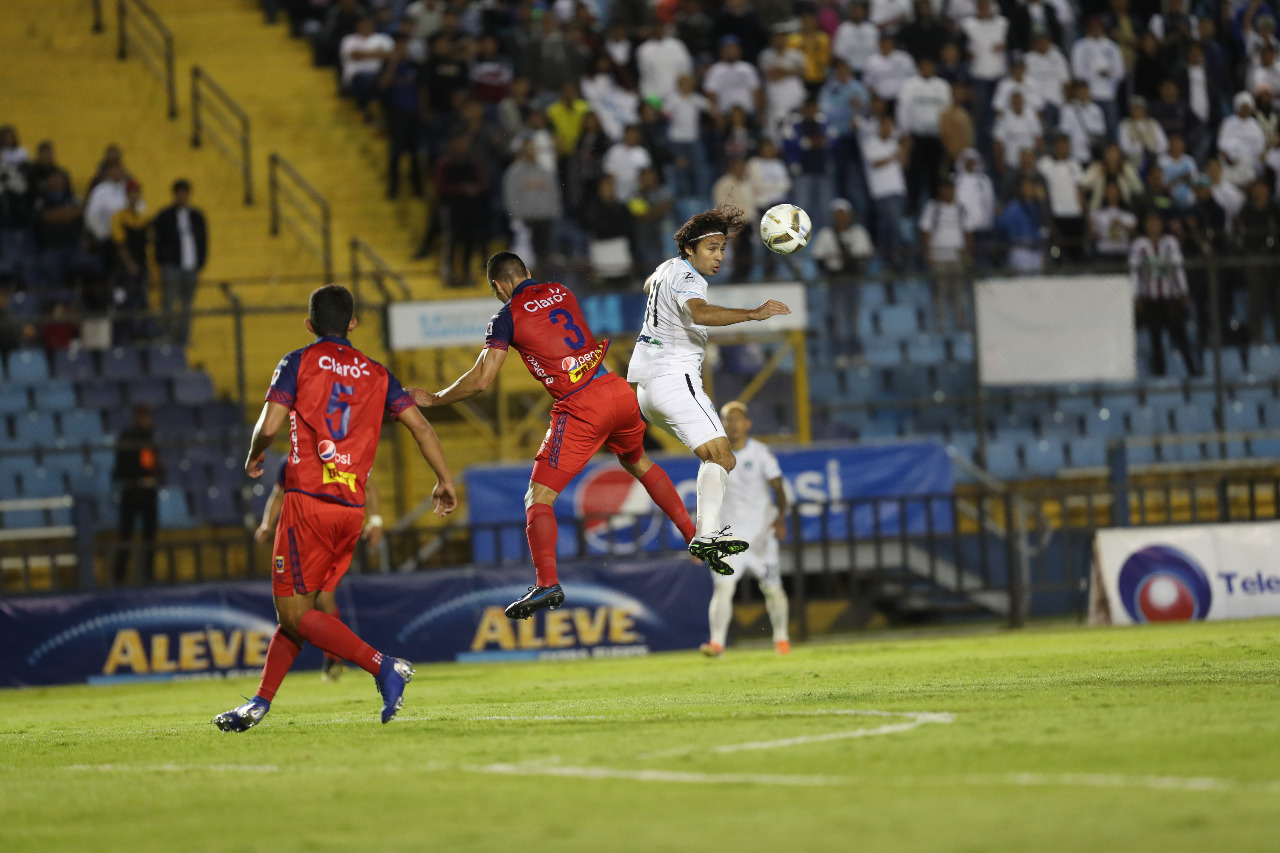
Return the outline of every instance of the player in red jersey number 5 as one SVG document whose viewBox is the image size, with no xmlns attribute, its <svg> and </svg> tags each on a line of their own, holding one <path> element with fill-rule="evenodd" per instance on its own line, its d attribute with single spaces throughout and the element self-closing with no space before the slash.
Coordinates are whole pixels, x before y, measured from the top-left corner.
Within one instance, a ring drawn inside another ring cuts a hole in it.
<svg viewBox="0 0 1280 853">
<path fill-rule="evenodd" d="M 274 539 L 272 573 L 274 601 L 280 624 L 270 643 L 258 693 L 247 703 L 217 716 L 213 721 L 222 731 L 243 731 L 263 720 L 280 685 L 306 641 L 331 654 L 350 661 L 373 675 L 383 700 L 382 723 L 393 718 L 402 705 L 404 689 L 414 672 L 406 660 L 381 655 L 335 617 L 334 591 L 347 570 L 363 527 L 366 482 L 374 461 L 385 411 L 411 431 L 422 455 L 438 477 L 432 498 L 436 515 L 445 516 L 457 506 L 456 493 L 438 436 L 398 381 L 387 369 L 354 348 L 346 337 L 356 326 L 352 296 L 343 286 L 329 285 L 312 292 L 306 328 L 317 337 L 313 344 L 285 355 L 275 370 L 244 467 L 251 478 L 262 477 L 265 453 L 287 420 L 291 445 L 284 476 L 285 495 Z"/>
</svg>

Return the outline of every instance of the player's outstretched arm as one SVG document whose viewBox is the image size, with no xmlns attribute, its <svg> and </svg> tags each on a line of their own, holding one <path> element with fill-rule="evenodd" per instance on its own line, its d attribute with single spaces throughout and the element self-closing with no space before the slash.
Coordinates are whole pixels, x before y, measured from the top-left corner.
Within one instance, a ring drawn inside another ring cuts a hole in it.
<svg viewBox="0 0 1280 853">
<path fill-rule="evenodd" d="M 262 466 L 266 450 L 271 446 L 289 414 L 289 409 L 280 403 L 268 401 L 264 406 L 253 432 L 249 453 L 245 463 L 246 473 L 252 478 L 261 477 L 264 472 Z"/>
<path fill-rule="evenodd" d="M 732 325 L 750 321 L 762 321 L 773 316 L 789 314 L 791 309 L 783 303 L 772 299 L 753 309 L 728 308 L 709 304 L 704 300 L 695 298 L 687 301 L 686 307 L 693 322 L 698 325 L 715 327 Z"/>
<path fill-rule="evenodd" d="M 262 543 L 267 542 L 275 528 L 279 515 L 282 509 L 284 489 L 277 483 L 273 488 L 264 509 L 263 517 L 254 535 L 255 541 Z"/>
<path fill-rule="evenodd" d="M 441 444 L 435 431 L 418 408 L 406 408 L 399 416 L 399 422 L 410 431 L 417 443 L 423 457 L 436 474 L 438 481 L 432 493 L 435 514 L 439 517 L 443 517 L 453 511 L 457 505 L 457 498 L 449 468 Z"/>
<path fill-rule="evenodd" d="M 433 393 L 420 388 L 407 388 L 418 406 L 428 407 L 449 405 L 467 399 L 488 389 L 496 379 L 505 360 L 506 351 L 498 348 L 484 348 L 473 367 L 445 390 Z"/>
</svg>

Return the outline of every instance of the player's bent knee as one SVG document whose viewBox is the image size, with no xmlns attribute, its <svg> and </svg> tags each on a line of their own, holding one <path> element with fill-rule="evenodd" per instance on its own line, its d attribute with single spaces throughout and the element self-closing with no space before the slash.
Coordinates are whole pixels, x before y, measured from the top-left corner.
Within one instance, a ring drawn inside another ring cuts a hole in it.
<svg viewBox="0 0 1280 853">
<path fill-rule="evenodd" d="M 526 510 L 530 509 L 534 504 L 544 504 L 549 505 L 553 504 L 558 495 L 558 492 L 545 485 L 531 481 L 525 496 L 524 503 Z"/>
</svg>

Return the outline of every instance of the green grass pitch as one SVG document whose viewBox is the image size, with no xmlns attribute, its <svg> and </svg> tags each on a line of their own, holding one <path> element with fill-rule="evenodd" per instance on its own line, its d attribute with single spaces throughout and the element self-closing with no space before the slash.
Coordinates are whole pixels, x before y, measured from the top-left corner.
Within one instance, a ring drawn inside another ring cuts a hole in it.
<svg viewBox="0 0 1280 853">
<path fill-rule="evenodd" d="M 253 680 L 0 691 L 0 851 L 499 851 L 930 851 L 1272 851 L 1280 849 L 1280 620 L 1120 629 L 1069 628 L 812 644 L 780 659 L 769 650 L 733 650 L 719 661 L 684 652 L 640 659 L 419 667 L 400 719 L 382 727 L 372 679 L 357 670 L 326 686 L 311 672 L 291 674 L 265 723 L 242 735 L 221 734 L 208 721 L 255 688 Z"/>
</svg>

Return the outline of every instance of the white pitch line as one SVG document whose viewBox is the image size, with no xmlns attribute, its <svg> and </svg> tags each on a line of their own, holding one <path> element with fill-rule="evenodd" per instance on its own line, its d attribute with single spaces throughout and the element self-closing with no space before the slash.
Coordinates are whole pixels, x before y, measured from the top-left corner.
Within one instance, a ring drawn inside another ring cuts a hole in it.
<svg viewBox="0 0 1280 853">
<path fill-rule="evenodd" d="M 1057 787 L 1205 792 L 1239 792 L 1280 793 L 1280 780 L 1264 780 L 1253 782 L 1223 778 L 1109 774 L 1066 773 L 1062 774 L 1016 773 L 987 776 L 957 776 L 875 778 L 816 775 L 789 775 L 693 772 L 662 770 L 630 770 L 617 768 L 530 763 L 520 764 L 500 763 L 487 765 L 470 765 L 460 768 L 468 772 L 528 777 L 547 776 L 589 779 L 613 779 L 642 782 L 694 784 L 733 784 L 799 787 L 823 787 L 877 785 L 892 785 L 897 787 L 974 785 L 998 787 Z"/>
<path fill-rule="evenodd" d="M 512 721 L 516 722 L 533 721 L 590 721 L 612 719 L 623 719 L 630 718 L 625 715 L 616 716 L 598 715 L 584 715 L 580 716 L 562 715 L 532 715 L 528 716 L 510 715 L 491 715 L 469 718 L 476 721 Z"/>
<path fill-rule="evenodd" d="M 1192 792 L 1254 790 L 1269 791 L 1280 791 L 1280 780 L 1263 780 L 1252 782 L 1216 777 L 1181 777 L 1177 776 L 1071 773 L 1052 774 L 1034 773 L 1015 773 L 991 777 L 964 777 L 962 781 L 969 784 L 1012 785 L 1023 787 L 1048 787 L 1119 788 L 1159 790 L 1176 790 Z"/>
<path fill-rule="evenodd" d="M 645 782 L 700 784 L 745 784 L 752 785 L 817 787 L 849 784 L 854 781 L 845 777 L 759 774 L 704 773 L 658 770 L 629 770 L 603 767 L 515 764 L 501 763 L 481 766 L 463 766 L 464 770 L 481 773 L 522 776 L 550 776 L 592 779 L 616 779 Z"/>
<path fill-rule="evenodd" d="M 719 754 L 727 754 L 745 751 L 770 749 L 887 735 L 910 731 L 930 723 L 947 724 L 954 722 L 956 716 L 947 712 L 892 712 L 848 709 L 843 711 L 807 712 L 807 715 L 829 715 L 840 714 L 853 716 L 908 717 L 906 721 L 873 727 L 816 735 L 806 735 L 767 741 L 761 741 L 705 747 L 688 747 L 644 754 L 638 757 L 643 759 L 675 756 L 704 751 Z"/>
<path fill-rule="evenodd" d="M 200 765 L 154 764 L 131 765 L 127 764 L 68 765 L 67 770 L 101 772 L 105 773 L 124 772 L 241 772 L 275 773 L 280 771 L 277 765 L 248 765 L 226 764 Z"/>
</svg>

